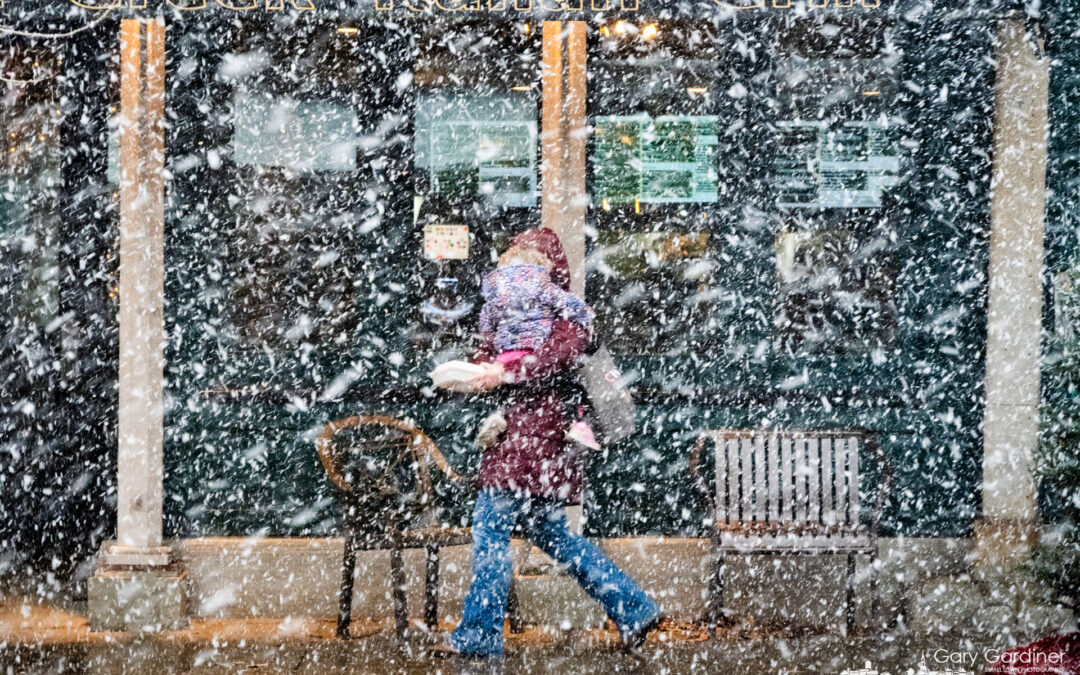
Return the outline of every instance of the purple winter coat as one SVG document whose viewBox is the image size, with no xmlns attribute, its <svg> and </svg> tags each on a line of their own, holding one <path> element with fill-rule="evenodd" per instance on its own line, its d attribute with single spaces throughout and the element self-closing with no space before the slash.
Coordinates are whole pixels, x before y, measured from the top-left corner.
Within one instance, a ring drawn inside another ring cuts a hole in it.
<svg viewBox="0 0 1080 675">
<path fill-rule="evenodd" d="M 526 264 L 512 264 L 498 267 L 484 278 L 482 291 L 485 302 L 480 314 L 479 327 L 484 339 L 491 341 L 497 350 L 538 350 L 550 336 L 554 322 L 558 318 L 568 319 L 587 327 L 592 322 L 592 312 L 581 298 L 555 284 L 546 269 L 538 265 Z"/>
<path fill-rule="evenodd" d="M 500 386 L 490 393 L 491 398 L 502 410 L 508 426 L 496 444 L 486 450 L 481 461 L 479 484 L 481 488 L 498 488 L 558 499 L 566 503 L 578 503 L 581 497 L 582 471 L 580 457 L 564 436 L 572 421 L 567 412 L 568 404 L 561 397 L 559 383 L 578 363 L 588 344 L 588 329 L 579 323 L 556 317 L 546 339 L 533 354 L 505 366 L 515 382 Z M 569 291 L 569 267 L 557 235 L 548 228 L 533 228 L 517 236 L 510 245 L 535 249 L 552 260 L 551 280 L 565 291 Z M 473 360 L 477 362 L 491 362 L 502 350 L 494 344 L 493 336 L 487 336 Z"/>
</svg>

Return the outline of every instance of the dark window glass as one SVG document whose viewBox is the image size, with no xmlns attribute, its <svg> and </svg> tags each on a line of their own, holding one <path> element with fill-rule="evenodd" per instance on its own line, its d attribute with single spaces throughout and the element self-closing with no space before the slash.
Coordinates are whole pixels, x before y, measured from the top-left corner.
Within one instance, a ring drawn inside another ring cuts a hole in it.
<svg viewBox="0 0 1080 675">
<path fill-rule="evenodd" d="M 418 98 L 416 114 L 415 159 L 417 170 L 427 172 L 431 192 L 460 198 L 485 197 L 497 204 L 509 206 L 532 206 L 536 204 L 538 180 L 537 167 L 537 107 L 535 97 L 526 93 L 510 92 L 488 95 L 470 92 L 439 92 L 426 92 Z"/>
<path fill-rule="evenodd" d="M 494 264 L 494 252 L 502 250 L 515 233 L 539 223 L 540 106 L 541 44 L 538 24 L 481 22 L 423 22 L 416 25 L 415 107 L 413 137 L 414 172 L 412 186 L 415 191 L 412 243 L 415 295 L 410 304 L 410 338 L 417 351 L 413 360 L 419 362 L 431 353 L 465 353 L 473 347 L 482 277 Z M 462 245 L 448 250 L 446 236 L 455 231 Z"/>
<path fill-rule="evenodd" d="M 646 114 L 633 115 L 598 115 L 595 119 L 594 159 L 595 165 L 594 197 L 606 208 L 613 203 L 660 203 L 715 202 L 717 198 L 716 154 L 718 141 L 716 115 L 669 115 L 653 118 Z"/>
<path fill-rule="evenodd" d="M 804 349 L 816 352 L 831 347 L 878 347 L 892 345 L 898 336 L 895 297 L 896 269 L 887 240 L 852 228 L 817 231 L 787 231 L 776 236 L 776 260 L 778 283 L 775 328 L 778 341 L 787 350 Z"/>
<path fill-rule="evenodd" d="M 57 80 L 62 61 L 61 55 L 45 49 L 27 49 L 10 45 L 0 50 L 0 130 L 3 152 L 0 158 L 0 305 L 5 325 L 4 335 L 31 326 L 45 327 L 56 318 L 58 302 L 57 252 L 60 217 L 61 164 L 62 152 L 60 135 L 61 113 L 60 91 Z"/>
<path fill-rule="evenodd" d="M 219 72 L 233 87 L 231 99 L 232 137 L 229 147 L 209 149 L 212 163 L 230 159 L 237 169 L 231 202 L 234 221 L 229 249 L 233 253 L 231 310 L 240 341 L 252 349 L 286 349 L 303 345 L 339 347 L 347 344 L 361 323 L 354 282 L 362 267 L 361 247 L 362 221 L 356 208 L 361 191 L 357 174 L 358 118 L 362 110 L 355 90 L 357 57 L 353 39 L 336 31 L 332 25 L 317 24 L 281 37 L 242 36 L 237 52 L 225 58 Z"/>
<path fill-rule="evenodd" d="M 891 32 L 886 25 L 874 22 L 855 23 L 802 22 L 781 33 L 776 48 L 771 107 L 775 117 L 771 199 L 780 224 L 775 240 L 777 291 L 774 323 L 776 340 L 783 351 L 812 353 L 859 350 L 893 345 L 897 338 L 895 223 L 887 204 L 902 172 L 901 121 L 893 112 L 897 95 L 899 54 L 891 49 Z"/>
<path fill-rule="evenodd" d="M 593 129 L 589 159 L 592 234 L 591 251 L 587 264 L 589 300 L 596 310 L 598 336 L 616 352 L 644 354 L 673 353 L 702 348 L 712 315 L 716 210 L 722 183 L 717 164 L 720 129 L 726 122 L 714 94 L 725 80 L 726 57 L 718 45 L 723 33 L 707 22 L 631 23 L 617 20 L 599 27 L 592 37 L 588 79 L 590 123 Z"/>
<path fill-rule="evenodd" d="M 416 82 L 420 89 L 416 99 L 414 145 L 417 192 L 459 200 L 482 199 L 500 207 L 535 207 L 538 194 L 539 41 L 532 26 L 526 23 L 446 26 L 436 23 L 419 27 Z"/>
</svg>

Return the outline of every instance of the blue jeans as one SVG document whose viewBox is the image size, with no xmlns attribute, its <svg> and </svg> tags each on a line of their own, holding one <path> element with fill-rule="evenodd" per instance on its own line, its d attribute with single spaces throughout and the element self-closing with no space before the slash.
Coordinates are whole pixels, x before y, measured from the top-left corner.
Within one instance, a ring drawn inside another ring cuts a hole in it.
<svg viewBox="0 0 1080 675">
<path fill-rule="evenodd" d="M 546 553 L 567 569 L 569 573 L 603 608 L 615 623 L 623 637 L 660 616 L 659 607 L 624 573 L 592 543 L 569 528 L 563 507 L 555 503 L 535 500 L 506 491 L 484 490 L 479 495 L 473 514 L 473 579 L 465 600 L 462 620 L 450 639 L 451 645 L 463 653 L 477 656 L 498 655 L 503 652 L 503 627 L 512 569 L 509 547 L 511 530 L 519 514 L 524 516 L 523 524 L 530 539 Z"/>
</svg>

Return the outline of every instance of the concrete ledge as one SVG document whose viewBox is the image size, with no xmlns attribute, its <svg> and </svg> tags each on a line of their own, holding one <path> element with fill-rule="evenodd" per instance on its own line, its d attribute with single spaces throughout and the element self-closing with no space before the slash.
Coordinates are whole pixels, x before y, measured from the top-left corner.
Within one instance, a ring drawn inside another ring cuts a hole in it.
<svg viewBox="0 0 1080 675">
<path fill-rule="evenodd" d="M 284 617 L 330 618 L 336 616 L 342 548 L 342 539 L 207 538 L 175 541 L 172 548 L 186 571 L 193 616 L 211 618 Z M 727 607 L 760 623 L 787 623 L 829 628 L 843 623 L 844 557 L 839 554 L 807 557 L 729 556 L 726 595 Z M 701 617 L 705 609 L 709 564 L 709 542 L 705 539 L 644 537 L 600 540 L 597 544 L 650 594 L 671 618 L 693 621 Z M 928 578 L 971 573 L 971 540 L 898 538 L 881 540 L 880 592 L 884 617 L 891 625 L 907 612 L 912 591 Z M 519 577 L 519 597 L 526 622 L 548 626 L 592 627 L 604 622 L 600 608 L 566 576 Z M 388 551 L 369 551 L 358 554 L 354 588 L 354 617 L 391 617 Z M 457 621 L 471 576 L 471 547 L 442 548 L 440 563 L 440 618 Z M 424 552 L 412 549 L 404 554 L 411 617 L 422 617 Z M 868 558 L 859 556 L 855 598 L 857 625 L 866 625 L 870 618 Z"/>
<path fill-rule="evenodd" d="M 974 524 L 974 572 L 977 577 L 984 580 L 999 579 L 1014 576 L 1019 565 L 1028 559 L 1040 536 L 1037 522 L 1030 520 L 995 518 L 980 518 Z"/>
<path fill-rule="evenodd" d="M 213 618 L 268 617 L 336 617 L 344 540 L 340 538 L 203 538 L 177 541 L 174 550 L 188 572 L 194 616 Z M 359 551 L 355 571 L 353 611 L 356 617 L 390 616 L 393 612 L 389 571 L 389 551 Z M 444 547 L 440 552 L 440 615 L 459 615 L 471 568 L 471 547 Z M 406 550 L 403 557 L 408 581 L 407 597 L 411 616 L 419 618 L 422 614 L 425 555 L 423 550 Z"/>
</svg>

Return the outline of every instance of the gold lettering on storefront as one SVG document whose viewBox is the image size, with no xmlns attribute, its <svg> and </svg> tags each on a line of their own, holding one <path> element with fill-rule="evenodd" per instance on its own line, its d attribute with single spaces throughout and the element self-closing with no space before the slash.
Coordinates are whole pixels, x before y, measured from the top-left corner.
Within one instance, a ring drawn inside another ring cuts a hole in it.
<svg viewBox="0 0 1080 675">
<path fill-rule="evenodd" d="M 93 10 L 118 9 L 126 6 L 132 9 L 146 9 L 148 0 L 128 0 L 126 4 L 123 0 L 116 0 L 99 4 L 92 4 L 78 0 L 70 0 L 71 3 L 84 9 Z M 260 0 L 214 0 L 220 7 L 235 11 L 246 11 L 258 9 L 260 5 Z M 182 11 L 195 11 L 207 9 L 207 0 L 166 0 L 168 5 Z M 299 11 L 309 11 L 317 9 L 312 0 L 288 0 L 289 7 Z M 271 11 L 281 11 L 285 9 L 286 0 L 265 0 L 265 9 Z"/>
<path fill-rule="evenodd" d="M 397 5 L 394 0 L 375 0 L 375 10 L 380 11 L 391 11 L 397 8 L 419 13 L 470 11 L 484 11 L 494 12 L 510 11 L 527 12 L 538 11 L 555 13 L 560 12 L 581 12 L 591 8 L 595 11 L 604 11 L 620 9 L 624 11 L 637 11 L 639 7 L 639 0 L 398 0 Z"/>
<path fill-rule="evenodd" d="M 463 12 L 513 12 L 578 13 L 586 11 L 640 11 L 640 0 L 396 0 L 373 0 L 376 11 L 391 11 L 396 8 L 418 13 Z M 815 10 L 834 8 L 843 9 L 863 8 L 872 9 L 881 7 L 881 0 L 779 0 L 710 0 L 715 6 L 733 10 L 791 9 L 800 5 Z M 287 6 L 299 11 L 316 10 L 314 0 L 164 0 L 170 6 L 183 11 L 205 10 L 210 2 L 231 11 L 247 11 L 259 9 L 260 5 L 267 11 L 283 11 Z M 126 7 L 133 9 L 146 9 L 149 0 L 100 0 L 100 5 L 93 0 L 69 0 L 73 5 L 90 10 L 118 9 Z"/>
<path fill-rule="evenodd" d="M 741 10 L 790 9 L 794 7 L 793 0 L 711 0 L 717 5 L 726 9 Z M 807 6 L 813 10 L 827 9 L 831 7 L 843 9 L 863 8 L 868 9 L 880 8 L 881 0 L 808 0 Z"/>
</svg>

